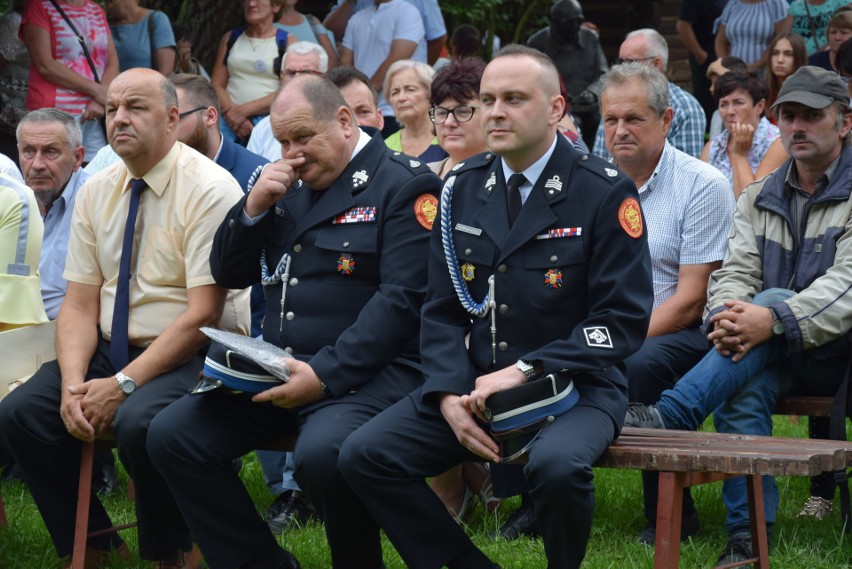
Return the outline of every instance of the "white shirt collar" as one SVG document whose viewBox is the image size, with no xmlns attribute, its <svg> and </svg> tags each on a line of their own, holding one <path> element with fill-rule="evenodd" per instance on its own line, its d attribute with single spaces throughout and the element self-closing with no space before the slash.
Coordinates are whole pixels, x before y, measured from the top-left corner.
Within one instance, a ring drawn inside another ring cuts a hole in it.
<svg viewBox="0 0 852 569">
<path fill-rule="evenodd" d="M 555 149 L 558 140 L 554 132 L 553 141 L 548 150 L 535 162 L 522 172 L 516 172 L 523 174 L 526 180 L 519 189 L 522 199 L 522 203 L 525 202 L 530 193 L 551 157 Z M 509 168 L 505 161 L 501 159 L 501 162 L 504 178 L 507 182 L 512 174 L 517 173 Z"/>
</svg>

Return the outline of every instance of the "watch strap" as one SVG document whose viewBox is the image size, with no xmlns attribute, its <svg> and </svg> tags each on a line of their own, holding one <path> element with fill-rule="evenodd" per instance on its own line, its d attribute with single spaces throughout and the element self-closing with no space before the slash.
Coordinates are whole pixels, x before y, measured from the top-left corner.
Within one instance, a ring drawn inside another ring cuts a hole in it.
<svg viewBox="0 0 852 569">
<path fill-rule="evenodd" d="M 121 371 L 117 371 L 115 375 L 118 385 L 121 391 L 129 395 L 138 388 L 138 383 L 133 379 L 125 374 Z M 130 382 L 134 386 L 132 390 L 128 391 L 124 389 L 124 383 Z"/>
</svg>

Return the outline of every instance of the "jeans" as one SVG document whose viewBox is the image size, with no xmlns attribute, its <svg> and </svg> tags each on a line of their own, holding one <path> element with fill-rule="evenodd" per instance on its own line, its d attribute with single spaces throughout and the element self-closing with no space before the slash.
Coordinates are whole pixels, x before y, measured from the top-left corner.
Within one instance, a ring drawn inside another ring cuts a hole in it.
<svg viewBox="0 0 852 569">
<path fill-rule="evenodd" d="M 276 497 L 288 491 L 299 491 L 300 488 L 293 475 L 295 468 L 291 452 L 278 451 L 258 450 L 256 454 L 262 470 L 265 482 L 272 496 Z"/>
<path fill-rule="evenodd" d="M 629 400 L 647 404 L 658 401 L 662 392 L 673 387 L 678 379 L 689 371 L 707 353 L 707 338 L 697 326 L 677 332 L 647 338 L 640 349 L 625 360 L 626 374 L 628 378 Z M 642 471 L 645 518 L 650 521 L 656 520 L 659 473 L 654 471 Z M 688 487 L 684 490 L 683 503 L 683 517 L 688 518 L 695 516 L 695 506 Z"/>
<path fill-rule="evenodd" d="M 773 338 L 751 349 L 742 360 L 737 363 L 711 349 L 698 364 L 678 381 L 674 388 L 663 392 L 657 407 L 667 428 L 694 430 L 713 412 L 716 429 L 720 432 L 768 436 L 772 434 L 772 414 L 777 398 L 791 389 L 795 384 L 806 381 L 811 388 L 815 378 L 825 378 L 836 387 L 842 379 L 845 362 L 831 363 L 827 366 L 815 364 L 806 351 L 786 355 L 782 338 Z M 723 500 L 728 511 L 725 526 L 729 534 L 749 531 L 749 523 L 745 479 L 741 477 L 725 481 L 723 488 Z M 764 503 L 767 525 L 771 526 L 774 522 L 778 503 L 778 492 L 773 477 L 764 476 Z M 793 296 L 795 292 L 783 289 L 767 289 L 754 297 L 753 304 L 761 306 L 771 306 Z"/>
</svg>

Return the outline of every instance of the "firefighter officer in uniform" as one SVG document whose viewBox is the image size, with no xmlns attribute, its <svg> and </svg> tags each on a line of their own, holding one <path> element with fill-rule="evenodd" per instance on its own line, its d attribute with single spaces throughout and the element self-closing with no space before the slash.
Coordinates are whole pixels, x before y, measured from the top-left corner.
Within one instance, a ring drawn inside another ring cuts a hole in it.
<svg viewBox="0 0 852 569">
<path fill-rule="evenodd" d="M 371 137 L 357 127 L 353 114 L 335 86 L 322 76 L 299 76 L 283 88 L 270 109 L 273 133 L 282 145 L 283 159 L 267 166 L 248 195 L 231 210 L 218 231 L 210 258 L 216 282 L 239 288 L 263 282 L 267 307 L 263 328 L 263 339 L 291 352 L 289 382 L 253 395 L 220 389 L 186 396 L 159 415 L 152 425 L 151 450 L 210 568 L 298 568 L 297 560 L 278 545 L 231 466 L 232 459 L 290 433 L 298 434 L 294 449 L 297 480 L 325 524 L 334 568 L 381 568 L 381 550 L 371 537 L 380 531 L 372 516 L 343 480 L 336 466 L 340 445 L 349 433 L 423 383 L 419 357 L 419 313 L 426 287 L 429 234 L 436 210 L 440 181 L 424 163 L 387 149 L 380 136 Z"/>
<path fill-rule="evenodd" d="M 584 557 L 592 520 L 594 497 L 592 465 L 619 433 L 627 406 L 627 383 L 620 363 L 641 345 L 647 330 L 653 298 L 649 256 L 636 187 L 629 178 L 595 156 L 579 154 L 556 129 L 564 108 L 555 67 L 547 56 L 531 48 L 514 45 L 505 47 L 486 67 L 480 87 L 480 110 L 490 151 L 457 165 L 444 181 L 437 227 L 431 238 L 428 294 L 422 311 L 421 344 L 425 385 L 351 434 L 341 450 L 339 466 L 350 486 L 363 499 L 410 569 L 494 568 L 494 564 L 475 546 L 423 480 L 469 459 L 499 461 L 501 449 L 487 431 L 487 397 L 549 374 L 571 378 L 580 400 L 540 431 L 527 448 L 528 461 L 523 470 L 550 569 L 578 567 Z"/>
</svg>

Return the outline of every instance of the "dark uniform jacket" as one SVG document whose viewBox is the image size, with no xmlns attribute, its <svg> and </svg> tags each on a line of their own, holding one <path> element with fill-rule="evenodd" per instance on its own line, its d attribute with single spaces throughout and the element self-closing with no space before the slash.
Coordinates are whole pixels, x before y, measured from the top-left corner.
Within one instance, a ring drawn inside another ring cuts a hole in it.
<svg viewBox="0 0 852 569">
<path fill-rule="evenodd" d="M 269 273 L 273 273 L 284 252 L 292 258 L 282 322 L 281 316 L 282 283 L 265 287 L 267 306 L 263 330 L 265 340 L 283 347 L 300 360 L 307 361 L 334 397 L 353 391 L 394 402 L 421 383 L 418 352 L 419 312 L 425 294 L 429 230 L 434 208 L 429 208 L 440 188 L 440 180 L 420 161 L 388 150 L 380 136 L 374 136 L 349 164 L 341 175 L 321 196 L 301 183 L 294 186 L 258 224 L 246 227 L 240 219 L 245 198 L 231 210 L 216 235 L 211 256 L 212 273 L 218 284 L 230 288 L 240 288 L 261 281 L 260 256 L 265 246 Z"/>
<path fill-rule="evenodd" d="M 470 159 L 448 175 L 447 184 L 455 177 L 452 207 L 452 232 L 459 263 L 470 280 L 465 280 L 474 300 L 480 303 L 488 291 L 488 277 L 494 274 L 497 311 L 496 363 L 492 363 L 491 315 L 472 318 L 462 307 L 450 280 L 437 222 L 431 243 L 429 295 L 424 306 L 421 343 L 426 382 L 423 389 L 424 401 L 437 392 L 465 394 L 473 390 L 476 377 L 512 365 L 519 359 L 538 362 L 544 374 L 563 370 L 587 372 L 574 378 L 581 404 L 597 406 L 611 415 L 618 428 L 622 425 L 627 403 L 626 382 L 620 362 L 640 347 L 646 335 L 653 302 L 650 258 L 635 184 L 614 167 L 593 155 L 580 154 L 560 135 L 554 152 L 532 190 L 513 226 L 509 227 L 501 159 L 489 152 Z M 470 349 L 465 348 L 465 336 L 470 331 Z"/>
</svg>

